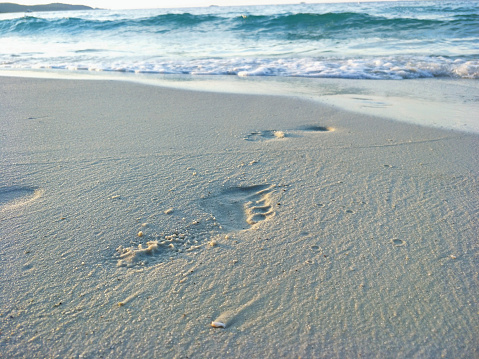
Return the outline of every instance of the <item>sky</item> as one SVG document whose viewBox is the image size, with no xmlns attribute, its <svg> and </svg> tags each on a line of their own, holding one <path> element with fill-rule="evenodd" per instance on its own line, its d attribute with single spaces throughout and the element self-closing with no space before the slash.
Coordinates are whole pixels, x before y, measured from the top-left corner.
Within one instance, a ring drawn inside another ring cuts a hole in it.
<svg viewBox="0 0 479 359">
<path fill-rule="evenodd" d="M 268 0 L 172 0 L 136 0 L 132 1 L 106 0 L 36 0 L 11 0 L 9 1 L 25 5 L 34 5 L 58 2 L 72 4 L 78 4 L 90 6 L 95 8 L 114 9 L 134 9 L 149 8 L 190 7 L 215 5 L 224 6 L 247 5 L 280 4 L 287 4 L 303 2 L 310 3 L 355 2 L 354 0 Z M 374 0 L 360 0 L 361 2 Z M 378 0 L 382 1 L 386 0 Z"/>
</svg>

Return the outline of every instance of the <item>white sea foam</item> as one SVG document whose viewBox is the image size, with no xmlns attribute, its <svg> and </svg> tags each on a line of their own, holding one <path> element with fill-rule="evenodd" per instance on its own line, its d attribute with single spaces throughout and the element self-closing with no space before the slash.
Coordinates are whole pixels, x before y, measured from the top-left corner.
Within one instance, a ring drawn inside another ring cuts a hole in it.
<svg viewBox="0 0 479 359">
<path fill-rule="evenodd" d="M 129 63 L 125 61 L 112 63 L 102 62 L 80 63 L 57 63 L 53 61 L 49 63 L 33 62 L 24 62 L 20 64 L 1 64 L 0 69 L 62 69 L 76 71 L 80 70 L 137 73 L 146 74 L 185 74 L 198 76 L 203 75 L 233 75 L 241 77 L 256 76 L 273 76 L 296 77 L 325 78 L 374 79 L 409 79 L 441 77 L 475 79 L 479 79 L 479 60 L 453 59 L 442 57 L 381 57 L 377 58 L 339 59 L 293 58 L 272 59 L 246 58 L 186 60 L 159 61 L 155 62 L 150 61 Z"/>
</svg>

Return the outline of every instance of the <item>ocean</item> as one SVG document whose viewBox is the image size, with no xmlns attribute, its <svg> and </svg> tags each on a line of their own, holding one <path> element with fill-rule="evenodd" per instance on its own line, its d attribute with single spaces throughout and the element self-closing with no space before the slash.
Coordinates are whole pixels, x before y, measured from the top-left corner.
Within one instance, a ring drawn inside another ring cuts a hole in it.
<svg viewBox="0 0 479 359">
<path fill-rule="evenodd" d="M 265 76 L 282 77 L 370 79 L 387 79 L 391 80 L 432 78 L 479 79 L 479 2 L 468 0 L 459 1 L 424 1 L 324 4 L 308 4 L 232 7 L 213 6 L 204 8 L 130 10 L 96 10 L 92 11 L 20 13 L 0 15 L 0 70 L 50 69 L 76 71 L 126 72 L 136 74 L 221 75 L 243 77 Z"/>
</svg>

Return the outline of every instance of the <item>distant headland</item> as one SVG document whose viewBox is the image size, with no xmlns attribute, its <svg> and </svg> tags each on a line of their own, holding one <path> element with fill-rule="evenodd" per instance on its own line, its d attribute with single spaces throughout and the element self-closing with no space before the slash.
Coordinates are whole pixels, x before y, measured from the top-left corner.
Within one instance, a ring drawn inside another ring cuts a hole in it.
<svg viewBox="0 0 479 359">
<path fill-rule="evenodd" d="M 80 5 L 73 5 L 58 3 L 54 3 L 42 5 L 23 5 L 11 3 L 0 3 L 0 13 L 30 12 L 45 11 L 63 11 L 86 10 L 94 10 L 94 8 L 88 6 Z"/>
</svg>

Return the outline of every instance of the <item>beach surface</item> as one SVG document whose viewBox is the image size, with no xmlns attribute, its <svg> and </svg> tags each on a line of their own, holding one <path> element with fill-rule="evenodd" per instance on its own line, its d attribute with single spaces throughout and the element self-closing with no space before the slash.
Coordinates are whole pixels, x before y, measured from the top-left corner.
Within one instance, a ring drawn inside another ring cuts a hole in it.
<svg viewBox="0 0 479 359">
<path fill-rule="evenodd" d="M 120 358 L 248 358 L 473 358 L 479 356 L 479 275 L 478 214 L 479 134 L 414 125 L 368 114 L 297 97 L 191 91 L 117 81 L 91 81 L 0 77 L 0 358 Z"/>
</svg>

